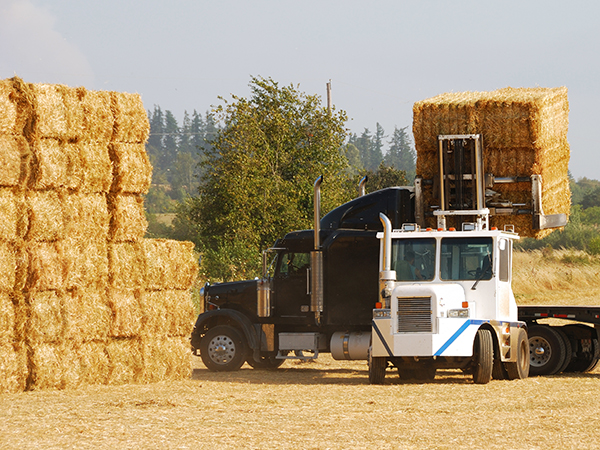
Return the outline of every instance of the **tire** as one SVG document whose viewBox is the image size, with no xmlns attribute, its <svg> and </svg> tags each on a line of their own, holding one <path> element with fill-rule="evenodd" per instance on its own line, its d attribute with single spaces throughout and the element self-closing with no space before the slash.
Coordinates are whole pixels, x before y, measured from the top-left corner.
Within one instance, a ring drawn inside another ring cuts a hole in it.
<svg viewBox="0 0 600 450">
<path fill-rule="evenodd" d="M 572 348 L 573 356 L 571 360 L 564 370 L 564 372 L 587 372 L 593 370 L 598 364 L 598 356 L 600 356 L 599 340 L 595 339 L 596 333 L 593 328 L 582 324 L 570 324 L 562 327 L 562 331 L 568 336 L 573 344 Z M 592 345 L 591 351 L 583 352 L 582 340 L 589 339 Z"/>
<path fill-rule="evenodd" d="M 521 327 L 518 334 L 517 351 L 517 357 L 515 362 L 506 362 L 504 365 L 509 380 L 524 379 L 528 377 L 530 370 L 530 350 L 527 332 Z"/>
<path fill-rule="evenodd" d="M 262 357 L 260 363 L 254 360 L 253 356 L 249 356 L 246 361 L 252 368 L 259 370 L 275 370 L 279 368 L 285 361 L 285 359 L 278 359 L 272 356 L 266 357 Z"/>
<path fill-rule="evenodd" d="M 496 380 L 504 380 L 509 379 L 509 377 L 506 369 L 499 356 L 496 356 L 494 359 L 492 371 L 492 378 Z"/>
<path fill-rule="evenodd" d="M 554 327 L 553 330 L 556 331 L 563 341 L 565 345 L 565 358 L 563 363 L 556 373 L 562 373 L 570 363 L 573 357 L 573 348 L 570 340 L 566 333 L 559 327 Z"/>
<path fill-rule="evenodd" d="M 475 384 L 488 384 L 492 377 L 493 363 L 494 356 L 493 353 L 493 340 L 491 332 L 486 329 L 478 329 L 474 342 L 473 369 L 473 380 Z"/>
<path fill-rule="evenodd" d="M 371 357 L 371 348 L 369 348 L 368 353 L 368 358 L 369 380 L 370 384 L 376 384 L 380 385 L 384 383 L 385 376 L 385 372 L 387 367 L 387 361 L 385 357 Z"/>
<path fill-rule="evenodd" d="M 200 346 L 201 350 L 201 357 L 203 362 L 210 371 L 236 371 L 241 367 L 246 359 L 247 347 L 245 340 L 240 332 L 231 326 L 221 325 L 210 329 L 202 339 Z"/>
<path fill-rule="evenodd" d="M 529 328 L 528 334 L 529 336 L 530 364 L 530 369 L 529 373 L 531 376 L 548 375 L 552 375 L 558 372 L 563 365 L 566 354 L 565 344 L 561 337 L 552 327 L 544 325 L 534 325 Z"/>
<path fill-rule="evenodd" d="M 592 352 L 587 352 L 577 356 L 572 359 L 570 363 L 566 368 L 565 371 L 570 372 L 588 372 L 593 370 L 597 366 L 599 361 L 597 356 L 599 344 L 597 339 L 592 339 Z"/>
</svg>

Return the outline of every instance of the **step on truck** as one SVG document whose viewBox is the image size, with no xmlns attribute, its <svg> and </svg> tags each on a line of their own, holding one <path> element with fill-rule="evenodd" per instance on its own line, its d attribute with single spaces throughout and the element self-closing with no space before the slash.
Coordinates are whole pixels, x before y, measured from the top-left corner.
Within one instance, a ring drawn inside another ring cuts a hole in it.
<svg viewBox="0 0 600 450">
<path fill-rule="evenodd" d="M 512 273 L 512 246 L 518 235 L 514 229 L 496 230 L 489 227 L 489 217 L 496 214 L 529 214 L 534 228 L 553 228 L 565 225 L 565 215 L 544 215 L 541 206 L 541 176 L 531 176 L 531 199 L 527 205 L 489 196 L 494 183 L 524 182 L 516 177 L 495 178 L 490 174 L 484 174 L 481 135 L 439 136 L 439 176 L 432 180 L 415 179 L 414 186 L 388 188 L 364 195 L 365 179 L 361 180 L 358 197 L 320 217 L 320 189 L 322 176 L 314 184 L 314 229 L 290 232 L 263 253 L 263 275 L 253 280 L 206 284 L 202 290 L 205 311 L 198 316 L 191 338 L 192 350 L 212 372 L 238 370 L 245 362 L 257 369 L 275 369 L 288 359 L 308 360 L 328 351 L 337 360 L 368 360 L 370 382 L 382 383 L 387 369 L 396 366 L 401 379 L 432 379 L 439 368 L 459 368 L 472 375 L 475 383 L 487 383 L 491 377 L 509 379 L 568 370 L 578 371 L 591 370 L 598 360 L 598 331 L 589 324 L 600 323 L 600 308 L 517 307 L 510 285 Z M 568 316 L 579 323 L 558 327 L 543 324 L 543 318 Z M 423 185 L 439 191 L 439 205 L 424 204 Z M 438 226 L 428 226 L 433 219 Z"/>
</svg>

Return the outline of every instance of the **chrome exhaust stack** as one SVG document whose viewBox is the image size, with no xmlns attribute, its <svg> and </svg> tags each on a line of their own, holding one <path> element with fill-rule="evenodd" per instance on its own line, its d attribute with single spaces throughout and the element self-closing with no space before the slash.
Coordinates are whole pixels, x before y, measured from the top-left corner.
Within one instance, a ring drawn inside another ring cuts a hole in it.
<svg viewBox="0 0 600 450">
<path fill-rule="evenodd" d="M 385 214 L 380 213 L 380 221 L 382 222 L 384 235 L 383 240 L 382 258 L 379 285 L 379 295 L 382 308 L 390 308 L 391 304 L 391 298 L 392 292 L 395 286 L 396 276 L 396 271 L 391 270 L 392 240 L 391 236 L 392 228 L 391 222 Z"/>
<path fill-rule="evenodd" d="M 321 320 L 321 314 L 323 311 L 324 301 L 323 296 L 324 290 L 323 277 L 323 253 L 321 249 L 320 234 L 320 187 L 323 180 L 323 176 L 319 176 L 314 183 L 314 249 L 311 253 L 311 276 L 310 280 L 311 308 L 311 312 L 314 312 L 317 325 L 319 325 Z"/>
<path fill-rule="evenodd" d="M 359 197 L 361 197 L 365 195 L 365 187 L 368 180 L 368 176 L 363 176 L 365 177 L 362 177 L 359 183 Z"/>
</svg>

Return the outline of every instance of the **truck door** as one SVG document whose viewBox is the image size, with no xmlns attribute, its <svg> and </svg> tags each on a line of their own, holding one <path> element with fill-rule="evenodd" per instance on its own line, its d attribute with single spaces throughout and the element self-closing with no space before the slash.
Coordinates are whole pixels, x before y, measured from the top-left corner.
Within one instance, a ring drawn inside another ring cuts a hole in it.
<svg viewBox="0 0 600 450">
<path fill-rule="evenodd" d="M 280 254 L 277 269 L 273 281 L 273 290 L 275 310 L 275 314 L 280 317 L 307 317 L 311 315 L 310 310 L 310 281 L 309 277 L 310 265 L 310 253 L 293 252 L 284 252 Z"/>
</svg>

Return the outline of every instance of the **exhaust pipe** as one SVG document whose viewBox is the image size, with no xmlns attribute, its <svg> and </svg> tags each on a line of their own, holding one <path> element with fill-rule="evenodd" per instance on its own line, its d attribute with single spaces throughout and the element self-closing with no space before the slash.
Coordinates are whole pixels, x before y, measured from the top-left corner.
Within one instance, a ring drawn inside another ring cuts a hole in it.
<svg viewBox="0 0 600 450">
<path fill-rule="evenodd" d="M 361 197 L 365 195 L 365 186 L 368 180 L 368 176 L 363 176 L 359 183 L 359 197 Z"/>
<path fill-rule="evenodd" d="M 323 176 L 319 176 L 314 184 L 314 249 L 311 253 L 311 275 L 310 280 L 311 292 L 311 312 L 314 312 L 316 325 L 320 325 L 321 319 L 321 312 L 323 311 L 324 303 L 323 295 L 324 291 L 323 278 L 323 252 L 321 251 L 320 234 L 320 187 L 323 180 Z"/>
<path fill-rule="evenodd" d="M 389 219 L 385 214 L 380 213 L 380 220 L 383 226 L 383 245 L 380 278 L 379 283 L 380 291 L 379 289 L 380 302 L 383 308 L 390 308 L 392 292 L 395 286 L 396 276 L 396 271 L 391 269 L 392 241 L 391 235 L 392 229 L 391 221 Z"/>
</svg>

